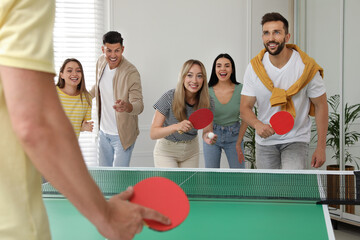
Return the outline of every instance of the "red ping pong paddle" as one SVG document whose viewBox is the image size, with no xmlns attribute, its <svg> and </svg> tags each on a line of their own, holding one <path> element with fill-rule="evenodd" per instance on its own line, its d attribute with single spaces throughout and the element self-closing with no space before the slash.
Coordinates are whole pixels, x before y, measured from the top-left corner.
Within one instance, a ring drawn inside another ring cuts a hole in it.
<svg viewBox="0 0 360 240">
<path fill-rule="evenodd" d="M 212 111 L 206 108 L 201 108 L 194 112 L 190 115 L 189 120 L 192 124 L 195 129 L 202 129 L 209 125 L 213 120 L 213 115 Z"/>
<path fill-rule="evenodd" d="M 202 108 L 197 110 L 190 115 L 189 120 L 192 124 L 195 129 L 202 129 L 209 125 L 213 120 L 213 114 L 211 110 L 204 108 Z M 182 134 L 183 132 L 178 130 L 179 134 Z"/>
<path fill-rule="evenodd" d="M 171 225 L 164 225 L 160 223 L 153 220 L 144 219 L 145 223 L 152 229 L 159 231 L 166 231 L 174 228 L 179 225 L 185 220 L 188 215 L 190 208 L 189 201 L 186 195 L 180 186 L 179 186 L 174 182 L 166 178 L 162 177 L 151 177 L 141 181 L 134 186 L 134 192 L 133 196 L 130 201 L 130 202 L 141 205 L 145 207 L 153 209 L 170 218 L 171 221 Z"/>
<path fill-rule="evenodd" d="M 293 128 L 294 124 L 294 119 L 292 115 L 289 112 L 285 111 L 280 111 L 276 113 L 271 117 L 270 122 L 271 127 L 274 129 L 275 133 L 279 135 L 283 135 L 287 133 Z"/>
</svg>

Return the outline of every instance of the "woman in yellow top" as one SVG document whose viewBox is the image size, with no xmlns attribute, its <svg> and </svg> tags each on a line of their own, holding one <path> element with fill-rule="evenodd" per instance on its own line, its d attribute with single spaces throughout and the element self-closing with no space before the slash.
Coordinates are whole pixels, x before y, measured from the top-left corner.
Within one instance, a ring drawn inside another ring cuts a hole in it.
<svg viewBox="0 0 360 240">
<path fill-rule="evenodd" d="M 56 85 L 58 94 L 65 112 L 71 122 L 77 137 L 79 137 L 80 131 L 93 131 L 93 122 L 88 120 L 92 119 L 91 118 L 91 97 L 86 89 L 83 68 L 80 62 L 77 59 L 71 58 L 65 60 L 60 70 L 58 81 Z"/>
</svg>

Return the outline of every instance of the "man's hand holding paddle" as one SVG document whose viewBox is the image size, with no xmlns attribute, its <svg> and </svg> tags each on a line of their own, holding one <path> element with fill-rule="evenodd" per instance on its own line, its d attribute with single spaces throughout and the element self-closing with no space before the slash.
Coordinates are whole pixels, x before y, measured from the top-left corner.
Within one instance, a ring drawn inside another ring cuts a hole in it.
<svg viewBox="0 0 360 240">
<path fill-rule="evenodd" d="M 263 138 L 267 138 L 275 134 L 275 132 L 273 128 L 268 124 L 265 124 L 260 121 L 254 125 L 254 129 L 255 128 L 257 134 L 261 137 Z"/>
<path fill-rule="evenodd" d="M 106 212 L 106 219 L 99 219 L 99 223 L 95 225 L 98 226 L 98 231 L 109 240 L 129 240 L 134 238 L 135 234 L 140 233 L 144 225 L 144 219 L 150 219 L 168 226 L 171 222 L 168 218 L 156 211 L 128 201 L 133 197 L 134 191 L 133 187 L 129 187 L 126 191 L 114 196 L 108 200 L 108 209 L 104 209 Z"/>
<path fill-rule="evenodd" d="M 269 137 L 276 133 L 276 134 L 281 135 L 288 134 L 286 133 L 290 132 L 294 125 L 294 119 L 292 115 L 288 112 L 284 111 L 280 111 L 276 113 L 270 118 L 270 122 L 269 124 L 265 124 L 259 121 L 259 122 L 255 124 L 255 129 L 257 133 L 260 137 L 265 138 Z"/>
<path fill-rule="evenodd" d="M 190 209 L 190 204 L 187 196 L 180 186 L 171 180 L 163 177 L 156 176 L 144 179 L 136 184 L 134 187 L 134 193 L 130 200 L 130 202 L 149 208 L 153 209 L 167 216 L 171 220 L 171 224 L 162 224 L 162 222 L 154 220 L 156 218 L 147 218 L 145 215 L 144 223 L 151 229 L 158 231 L 167 231 L 180 225 L 188 216 Z"/>
</svg>

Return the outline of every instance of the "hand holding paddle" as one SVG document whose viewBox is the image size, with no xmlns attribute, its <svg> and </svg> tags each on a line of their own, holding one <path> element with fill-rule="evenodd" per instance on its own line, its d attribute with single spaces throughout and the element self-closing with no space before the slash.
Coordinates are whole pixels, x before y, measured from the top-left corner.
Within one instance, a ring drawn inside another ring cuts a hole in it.
<svg viewBox="0 0 360 240">
<path fill-rule="evenodd" d="M 269 124 L 265 124 L 260 121 L 258 121 L 254 126 L 257 135 L 258 135 L 262 138 L 267 138 L 275 134 L 274 128 L 273 130 Z"/>
<path fill-rule="evenodd" d="M 194 128 L 199 130 L 204 128 L 210 124 L 213 120 L 213 116 L 214 118 L 212 111 L 206 108 L 202 108 L 197 110 L 190 115 L 189 120 Z M 183 132 L 179 132 L 180 134 Z"/>
<path fill-rule="evenodd" d="M 285 111 L 281 111 L 276 113 L 270 118 L 270 123 L 268 124 L 264 124 L 260 122 L 255 126 L 256 132 L 260 137 L 265 138 L 272 136 L 274 134 L 283 135 L 289 132 L 293 128 L 294 124 L 294 119 L 291 114 Z"/>
<path fill-rule="evenodd" d="M 177 129 L 179 130 L 177 130 L 179 134 L 183 134 L 182 133 L 190 131 L 193 127 L 193 126 L 189 120 L 184 120 L 182 121 L 177 124 Z"/>
<path fill-rule="evenodd" d="M 289 132 L 293 128 L 294 124 L 294 119 L 292 115 L 289 112 L 285 111 L 281 111 L 276 113 L 271 117 L 270 122 L 270 126 L 274 129 L 275 133 L 279 135 L 283 135 Z"/>
<path fill-rule="evenodd" d="M 170 218 L 172 224 L 168 225 L 165 225 L 152 219 L 146 219 L 144 220 L 149 227 L 150 228 L 159 231 L 166 231 L 176 227 L 182 223 L 186 218 L 189 212 L 190 208 L 189 202 L 187 197 L 183 190 L 177 184 L 170 180 L 166 178 L 162 177 L 151 177 L 141 181 L 134 186 L 134 192 L 133 196 L 130 201 L 137 204 L 141 205 L 145 207 L 153 209 Z"/>
<path fill-rule="evenodd" d="M 200 109 L 199 109 L 191 114 L 189 118 L 189 120 L 192 124 L 195 129 L 202 129 L 209 125 L 213 120 L 213 114 L 211 110 L 204 108 Z"/>
<path fill-rule="evenodd" d="M 140 233 L 143 227 L 143 219 L 151 219 L 155 221 L 161 222 L 164 224 L 170 224 L 170 220 L 166 217 L 160 213 L 152 209 L 148 208 L 132 203 L 128 201 L 132 197 L 134 193 L 134 187 L 130 187 L 125 191 L 124 191 L 119 194 L 115 195 L 109 199 L 106 203 L 107 207 L 105 209 L 101 208 L 96 208 L 93 210 L 104 211 L 104 218 L 97 217 L 92 221 L 96 226 L 98 230 L 102 235 L 108 239 L 133 239 L 135 234 Z"/>
</svg>

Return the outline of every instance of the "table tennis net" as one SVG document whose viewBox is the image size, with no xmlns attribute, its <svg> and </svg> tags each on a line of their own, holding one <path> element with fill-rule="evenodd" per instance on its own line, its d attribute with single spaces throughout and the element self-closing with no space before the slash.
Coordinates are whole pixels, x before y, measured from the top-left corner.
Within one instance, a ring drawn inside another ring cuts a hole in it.
<svg viewBox="0 0 360 240">
<path fill-rule="evenodd" d="M 302 171 L 264 170 L 199 170 L 195 169 L 185 170 L 163 169 L 150 168 L 140 169 L 136 168 L 132 169 L 102 168 L 88 169 L 93 178 L 98 185 L 105 196 L 109 197 L 127 189 L 128 186 L 133 186 L 138 182 L 149 177 L 158 176 L 165 177 L 175 182 L 182 188 L 189 198 L 205 198 L 209 199 L 214 198 L 231 199 L 276 200 L 307 201 L 316 202 L 322 204 L 360 204 L 360 177 L 359 172 L 343 171 L 318 171 L 306 170 Z M 44 197 L 63 197 L 50 183 L 44 183 L 42 187 Z"/>
</svg>

